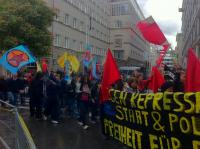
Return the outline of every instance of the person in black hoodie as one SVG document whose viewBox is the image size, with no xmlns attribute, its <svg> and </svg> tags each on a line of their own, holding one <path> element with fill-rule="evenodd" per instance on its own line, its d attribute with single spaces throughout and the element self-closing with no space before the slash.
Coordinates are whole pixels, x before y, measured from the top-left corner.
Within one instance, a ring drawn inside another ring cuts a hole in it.
<svg viewBox="0 0 200 149">
<path fill-rule="evenodd" d="M 58 123 L 59 115 L 59 103 L 60 87 L 60 81 L 58 77 L 53 74 L 52 74 L 47 82 L 47 89 L 46 87 L 47 95 L 47 104 L 46 108 L 44 112 L 44 119 L 46 120 L 48 116 L 51 116 L 51 122 L 54 124 L 58 124 L 59 122 Z"/>
<path fill-rule="evenodd" d="M 18 87 L 19 89 L 19 94 L 21 105 L 24 105 L 25 103 L 25 88 L 27 87 L 28 83 L 21 74 L 20 76 L 19 74 L 17 81 L 19 85 Z"/>
<path fill-rule="evenodd" d="M 30 85 L 30 90 L 29 88 L 30 94 L 30 116 L 33 117 L 35 116 L 37 120 L 42 119 L 42 105 L 43 101 L 42 103 L 43 97 L 43 76 L 41 72 L 38 72 L 35 77 L 32 81 Z"/>
<path fill-rule="evenodd" d="M 92 115 L 91 120 L 92 123 L 96 123 L 96 117 L 98 114 L 99 99 L 100 85 L 97 81 L 92 88 L 91 91 L 91 98 L 90 103 L 91 111 Z"/>
<path fill-rule="evenodd" d="M 174 92 L 184 92 L 184 88 L 185 78 L 185 72 L 182 70 L 181 70 L 177 72 L 175 78 L 174 85 L 173 89 L 174 87 Z"/>
<path fill-rule="evenodd" d="M 80 116 L 78 124 L 84 127 L 82 128 L 86 130 L 87 129 L 88 129 L 89 126 L 87 124 L 87 118 L 88 112 L 89 100 L 91 95 L 90 84 L 89 78 L 86 76 L 84 76 L 81 82 L 81 86 L 80 90 L 81 88 L 80 104 Z"/>
<path fill-rule="evenodd" d="M 17 75 L 15 75 L 11 77 L 6 80 L 7 84 L 7 94 L 10 104 L 14 105 L 15 106 L 16 106 L 18 102 L 19 92 L 19 86 L 20 84 L 18 80 Z"/>
<path fill-rule="evenodd" d="M 67 101 L 68 105 L 68 113 L 71 118 L 75 118 L 75 110 L 74 112 L 75 108 L 74 110 L 75 104 L 75 90 L 76 86 L 75 83 L 75 79 L 71 79 L 73 80 L 68 80 L 67 83 L 67 99 L 68 103 Z"/>
</svg>

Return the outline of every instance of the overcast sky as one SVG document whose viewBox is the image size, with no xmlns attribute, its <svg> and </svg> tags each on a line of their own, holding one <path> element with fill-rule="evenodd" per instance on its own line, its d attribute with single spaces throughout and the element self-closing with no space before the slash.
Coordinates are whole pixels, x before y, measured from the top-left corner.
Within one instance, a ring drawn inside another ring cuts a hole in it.
<svg viewBox="0 0 200 149">
<path fill-rule="evenodd" d="M 155 20 L 158 24 L 168 40 L 172 45 L 172 47 L 175 47 L 176 45 L 176 34 L 181 31 L 181 14 L 182 13 L 178 12 L 178 8 L 181 8 L 182 4 L 182 0 L 137 0 L 137 1 L 141 8 L 146 18 L 147 17 L 151 15 L 152 15 Z"/>
</svg>

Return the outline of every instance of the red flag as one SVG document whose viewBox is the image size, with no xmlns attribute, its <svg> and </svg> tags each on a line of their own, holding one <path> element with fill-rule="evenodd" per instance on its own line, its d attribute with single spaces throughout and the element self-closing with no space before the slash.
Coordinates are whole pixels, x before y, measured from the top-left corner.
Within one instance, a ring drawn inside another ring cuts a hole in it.
<svg viewBox="0 0 200 149">
<path fill-rule="evenodd" d="M 45 73 L 49 70 L 47 70 L 48 68 L 48 64 L 47 66 L 46 59 L 44 57 L 42 60 L 42 72 Z"/>
<path fill-rule="evenodd" d="M 162 86 L 165 81 L 164 77 L 158 69 L 157 67 L 153 67 L 152 70 L 152 77 L 150 79 L 150 83 L 149 81 L 148 88 L 152 90 L 153 90 L 154 93 L 158 91 L 158 89 Z"/>
<path fill-rule="evenodd" d="M 162 32 L 157 24 L 152 17 L 148 17 L 148 18 L 144 20 L 139 22 L 137 25 L 138 28 L 142 34 L 145 39 L 149 42 L 153 44 L 159 45 L 163 45 L 167 43 L 167 39 L 166 38 Z"/>
<path fill-rule="evenodd" d="M 194 50 L 190 48 L 188 51 L 188 55 L 187 68 L 186 73 L 185 90 L 187 92 L 196 92 L 200 91 L 200 74 L 199 76 L 200 68 L 200 61 L 197 57 L 193 51 Z"/>
<path fill-rule="evenodd" d="M 110 86 L 116 82 L 116 81 L 120 79 L 120 73 L 117 66 L 115 61 L 109 48 L 108 50 L 105 63 L 104 66 L 103 76 L 101 86 L 101 103 L 102 103 L 107 100 L 109 99 L 109 90 Z"/>
</svg>

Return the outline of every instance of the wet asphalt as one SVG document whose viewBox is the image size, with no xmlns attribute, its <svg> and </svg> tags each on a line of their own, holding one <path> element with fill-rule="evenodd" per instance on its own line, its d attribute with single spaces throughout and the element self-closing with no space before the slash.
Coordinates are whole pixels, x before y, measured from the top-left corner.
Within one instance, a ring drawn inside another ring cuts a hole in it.
<svg viewBox="0 0 200 149">
<path fill-rule="evenodd" d="M 83 128 L 79 125 L 78 124 L 76 120 L 68 118 L 64 118 L 61 122 L 60 124 L 56 125 L 50 123 L 50 121 L 38 121 L 32 118 L 28 118 L 30 116 L 22 114 L 25 120 L 30 131 L 34 141 L 38 149 L 120 149 L 125 148 L 124 146 L 114 141 L 109 139 L 104 139 L 106 138 L 101 135 L 101 131 L 100 124 L 91 125 L 93 124 L 91 124 L 88 130 L 83 130 Z"/>
</svg>

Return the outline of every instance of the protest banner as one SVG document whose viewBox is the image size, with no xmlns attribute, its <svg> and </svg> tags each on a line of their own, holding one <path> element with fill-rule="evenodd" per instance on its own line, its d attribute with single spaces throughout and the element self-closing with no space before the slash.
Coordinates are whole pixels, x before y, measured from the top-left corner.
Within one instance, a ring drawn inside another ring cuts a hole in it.
<svg viewBox="0 0 200 149">
<path fill-rule="evenodd" d="M 111 100 L 104 104 L 103 113 L 103 130 L 106 135 L 122 143 L 131 148 L 136 149 L 199 149 L 200 147 L 200 92 L 192 93 L 184 93 L 180 92 L 174 93 L 167 92 L 163 93 L 150 93 L 146 94 L 134 93 L 123 92 L 116 90 L 110 90 Z"/>
</svg>

